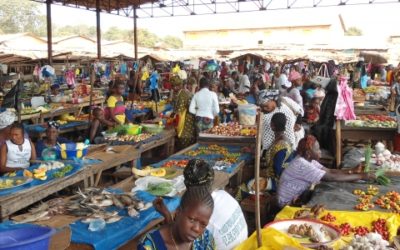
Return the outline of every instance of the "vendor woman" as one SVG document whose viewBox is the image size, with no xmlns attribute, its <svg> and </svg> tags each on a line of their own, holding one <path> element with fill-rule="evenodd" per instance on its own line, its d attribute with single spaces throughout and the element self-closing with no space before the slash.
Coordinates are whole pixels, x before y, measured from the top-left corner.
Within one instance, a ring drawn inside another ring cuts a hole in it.
<svg viewBox="0 0 400 250">
<path fill-rule="evenodd" d="M 321 181 L 344 182 L 348 182 L 360 180 L 369 180 L 377 178 L 374 173 L 362 173 L 362 170 L 359 166 L 352 169 L 344 169 L 340 170 L 336 169 L 327 169 L 318 162 L 321 156 L 321 152 L 319 144 L 315 137 L 311 135 L 308 135 L 300 141 L 297 150 L 297 155 L 295 159 L 290 162 L 288 166 L 283 172 L 280 178 L 278 188 L 278 202 L 280 207 L 284 207 L 286 205 L 301 205 L 307 202 L 306 192 L 307 192 L 313 184 L 317 184 Z"/>
<path fill-rule="evenodd" d="M 18 123 L 14 123 L 10 129 L 10 139 L 5 142 L 1 147 L 0 152 L 0 172 L 3 173 L 12 172 L 27 168 L 30 166 L 30 161 L 36 159 L 36 153 L 35 148 L 32 142 L 28 139 L 24 137 L 24 130 L 23 125 Z"/>
<path fill-rule="evenodd" d="M 125 124 L 126 117 L 125 112 L 126 107 L 125 106 L 123 96 L 122 96 L 125 90 L 125 86 L 123 82 L 121 81 L 115 81 L 112 87 L 111 87 L 113 91 L 109 98 L 107 100 L 107 113 L 108 111 L 107 118 L 111 121 L 115 122 L 118 124 Z"/>
<path fill-rule="evenodd" d="M 53 121 L 48 121 L 48 126 L 46 130 L 46 138 L 42 140 L 39 140 L 36 144 L 36 155 L 41 158 L 43 150 L 47 148 L 55 148 L 57 144 L 67 143 L 71 142 L 66 139 L 67 138 L 59 137 L 59 125 L 57 122 Z"/>
</svg>

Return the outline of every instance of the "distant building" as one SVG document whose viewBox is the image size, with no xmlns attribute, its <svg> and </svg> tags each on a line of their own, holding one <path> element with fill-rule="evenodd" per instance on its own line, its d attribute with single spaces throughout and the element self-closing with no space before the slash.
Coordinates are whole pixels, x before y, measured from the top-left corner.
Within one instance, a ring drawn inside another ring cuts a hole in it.
<svg viewBox="0 0 400 250">
<path fill-rule="evenodd" d="M 302 45 L 328 44 L 339 37 L 343 37 L 345 32 L 344 25 L 340 16 L 333 16 L 335 17 L 315 18 L 306 17 L 301 20 L 288 18 L 280 20 L 279 22 L 274 21 L 270 23 L 262 21 L 257 22 L 253 25 L 244 26 L 243 24 L 232 25 L 231 23 L 225 23 L 229 26 L 224 27 L 220 24 L 197 29 L 193 29 L 184 31 L 184 48 L 188 49 L 203 48 L 213 48 L 217 49 L 232 48 L 246 48 L 268 47 L 285 44 Z"/>
</svg>

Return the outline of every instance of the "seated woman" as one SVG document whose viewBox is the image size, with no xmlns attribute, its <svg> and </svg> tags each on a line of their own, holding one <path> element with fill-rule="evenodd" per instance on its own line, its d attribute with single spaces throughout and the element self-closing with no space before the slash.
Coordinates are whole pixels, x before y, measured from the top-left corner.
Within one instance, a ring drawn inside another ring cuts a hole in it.
<svg viewBox="0 0 400 250">
<path fill-rule="evenodd" d="M 97 107 L 92 111 L 93 117 L 93 119 L 90 125 L 90 133 L 89 131 L 90 142 L 96 144 L 100 143 L 103 137 L 104 136 L 100 132 L 106 131 L 108 127 L 111 127 L 115 125 L 115 122 L 107 120 L 104 117 L 104 113 L 102 109 L 98 107 Z"/>
<path fill-rule="evenodd" d="M 207 189 L 211 194 L 214 201 L 214 210 L 207 227 L 213 236 L 216 245 L 216 249 L 233 249 L 242 242 L 246 240 L 248 236 L 248 230 L 246 220 L 239 204 L 230 194 L 223 190 L 217 190 L 212 192 L 212 187 L 214 180 L 214 171 L 210 165 L 202 160 L 194 159 L 189 161 L 184 171 L 184 182 L 187 189 L 203 187 Z M 167 223 L 172 223 L 172 217 L 168 210 L 159 204 L 154 207 L 166 218 Z"/>
<path fill-rule="evenodd" d="M 125 90 L 125 86 L 123 82 L 119 81 L 116 81 L 112 87 L 112 93 L 107 100 L 107 119 L 118 124 L 125 124 L 126 117 L 125 113 L 125 109 L 126 109 L 124 101 L 123 96 L 122 96 Z"/>
<path fill-rule="evenodd" d="M 3 173 L 12 172 L 27 168 L 30 166 L 30 160 L 36 160 L 36 155 L 35 148 L 32 142 L 28 139 L 24 137 L 24 130 L 23 125 L 18 123 L 14 123 L 10 129 L 10 139 L 5 142 L 1 147 L 0 152 L 1 159 L 0 164 L 0 172 Z"/>
<path fill-rule="evenodd" d="M 47 129 L 46 130 L 46 136 L 47 137 L 42 140 L 37 141 L 36 146 L 36 155 L 41 158 L 43 150 L 47 148 L 55 148 L 57 144 L 67 143 L 71 142 L 65 138 L 61 137 L 59 137 L 59 125 L 57 122 L 53 121 L 49 121 L 47 125 L 48 125 Z"/>
<path fill-rule="evenodd" d="M 297 150 L 297 157 L 290 162 L 288 167 L 284 170 L 281 176 L 278 187 L 278 202 L 280 207 L 292 204 L 299 205 L 299 199 L 303 193 L 310 189 L 313 184 L 317 184 L 321 181 L 344 182 L 351 181 L 376 179 L 376 176 L 372 173 L 362 173 L 362 169 L 359 166 L 355 168 L 348 170 L 329 169 L 322 166 L 318 161 L 321 156 L 321 152 L 319 144 L 315 137 L 311 135 L 308 135 L 300 141 Z"/>
<path fill-rule="evenodd" d="M 213 199 L 207 188 L 201 187 L 187 190 L 182 197 L 180 205 L 177 210 L 175 220 L 171 223 L 164 226 L 159 229 L 146 234 L 139 243 L 137 249 L 140 250 L 165 250 L 169 249 L 182 250 L 215 250 L 215 244 L 212 236 L 206 228 L 208 224 L 213 211 L 214 205 Z"/>
<path fill-rule="evenodd" d="M 292 152 L 292 148 L 289 140 L 285 137 L 284 133 L 286 128 L 286 118 L 285 114 L 281 113 L 275 113 L 271 119 L 271 128 L 275 135 L 274 141 L 271 147 L 266 151 L 265 156 L 267 168 L 266 171 L 266 176 L 268 179 L 268 190 L 275 192 L 277 188 L 278 181 L 284 169 L 287 165 L 291 158 Z"/>
</svg>

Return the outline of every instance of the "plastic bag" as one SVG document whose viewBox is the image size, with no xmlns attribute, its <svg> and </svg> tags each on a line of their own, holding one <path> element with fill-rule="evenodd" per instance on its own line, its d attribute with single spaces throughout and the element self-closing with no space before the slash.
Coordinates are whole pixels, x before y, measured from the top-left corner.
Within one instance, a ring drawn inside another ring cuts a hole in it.
<svg viewBox="0 0 400 250">
<path fill-rule="evenodd" d="M 135 181 L 135 186 L 131 191 L 131 192 L 135 192 L 139 190 L 146 191 L 148 187 L 149 184 L 170 183 L 172 184 L 173 188 L 173 190 L 168 194 L 164 196 L 172 197 L 176 196 L 179 193 L 185 190 L 186 188 L 184 184 L 184 179 L 183 175 L 181 175 L 171 180 L 168 180 L 163 178 L 151 176 L 147 176 L 139 179 Z"/>
</svg>

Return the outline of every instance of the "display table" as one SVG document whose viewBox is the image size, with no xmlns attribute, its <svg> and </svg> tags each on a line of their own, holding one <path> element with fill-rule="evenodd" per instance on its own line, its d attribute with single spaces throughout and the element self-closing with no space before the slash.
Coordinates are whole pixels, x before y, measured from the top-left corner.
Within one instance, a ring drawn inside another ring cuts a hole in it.
<svg viewBox="0 0 400 250">
<path fill-rule="evenodd" d="M 127 162 L 135 160 L 139 157 L 139 153 L 131 146 L 115 146 L 112 152 L 107 153 L 103 151 L 98 151 L 91 154 L 86 158 L 92 158 L 103 162 L 91 165 L 86 165 L 74 174 L 63 178 L 55 179 L 49 182 L 43 184 L 25 188 L 4 196 L 0 196 L 0 218 L 3 220 L 14 213 L 31 205 L 67 187 L 71 186 L 80 182 L 84 182 L 86 186 L 92 186 L 96 184 L 93 177 L 95 176 L 96 180 L 99 179 L 103 171 L 120 165 Z M 90 183 L 86 183 L 88 179 Z"/>
<path fill-rule="evenodd" d="M 394 144 L 395 136 L 397 133 L 397 128 L 379 128 L 357 127 L 351 127 L 345 126 L 343 121 L 337 121 L 336 124 L 336 165 L 339 166 L 341 162 L 342 154 L 341 156 L 342 148 L 342 142 L 345 140 L 357 140 L 386 141 L 387 143 L 387 148 L 392 151 Z"/>
</svg>

